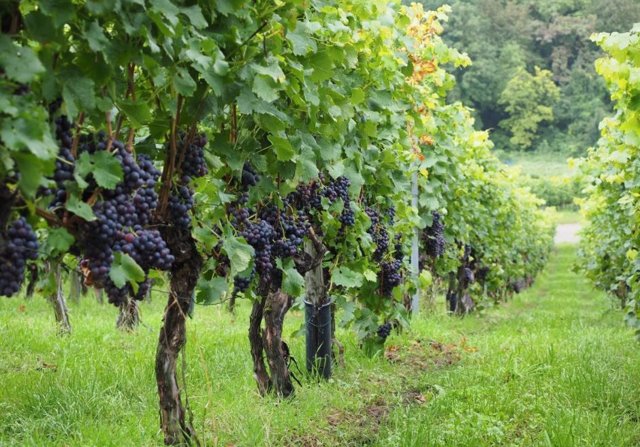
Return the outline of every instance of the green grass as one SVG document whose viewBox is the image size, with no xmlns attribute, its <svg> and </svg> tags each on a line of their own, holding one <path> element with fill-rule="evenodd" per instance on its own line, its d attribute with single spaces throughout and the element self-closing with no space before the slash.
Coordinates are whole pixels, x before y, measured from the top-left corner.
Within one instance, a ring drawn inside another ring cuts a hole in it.
<svg viewBox="0 0 640 447">
<path fill-rule="evenodd" d="M 499 152 L 498 155 L 501 160 L 507 164 L 521 166 L 523 173 L 539 177 L 570 176 L 574 173 L 569 167 L 566 154 L 556 153 L 522 152 L 523 153 L 511 152 Z"/>
<path fill-rule="evenodd" d="M 584 218 L 578 210 L 566 209 L 558 209 L 554 214 L 554 219 L 557 224 L 568 224 L 577 223 L 584 224 L 585 221 Z"/>
<path fill-rule="evenodd" d="M 197 308 L 194 320 L 189 322 L 186 377 L 187 390 L 197 431 L 204 445 L 267 446 L 631 446 L 640 445 L 640 351 L 631 333 L 623 326 L 621 313 L 570 270 L 574 257 L 574 247 L 560 246 L 534 287 L 505 304 L 459 320 L 442 314 L 420 317 L 408 334 L 392 336 L 388 343 L 394 347 L 386 357 L 365 358 L 348 332 L 339 334 L 346 347 L 345 363 L 329 382 L 317 383 L 305 377 L 294 398 L 286 401 L 259 397 L 254 384 L 246 337 L 248 306 L 244 304 L 233 319 L 220 306 Z M 51 311 L 43 300 L 2 299 L 0 308 L 0 446 L 143 446 L 160 444 L 153 366 L 156 340 L 161 318 L 162 300 L 159 294 L 151 304 L 143 304 L 144 325 L 134 334 L 123 334 L 114 329 L 116 310 L 88 299 L 70 306 L 74 334 L 61 338 L 55 335 Z M 298 311 L 289 315 L 286 335 L 299 327 L 302 316 Z M 294 355 L 303 363 L 303 339 L 291 340 Z"/>
</svg>

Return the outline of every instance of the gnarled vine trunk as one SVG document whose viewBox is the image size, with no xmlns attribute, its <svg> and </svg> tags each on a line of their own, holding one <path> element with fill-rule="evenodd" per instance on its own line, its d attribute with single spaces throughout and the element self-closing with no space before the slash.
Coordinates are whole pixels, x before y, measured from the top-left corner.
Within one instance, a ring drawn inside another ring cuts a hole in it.
<svg viewBox="0 0 640 447">
<path fill-rule="evenodd" d="M 86 291 L 85 287 L 83 283 L 83 278 L 81 272 L 74 269 L 69 272 L 69 284 L 70 282 L 69 299 L 75 303 L 79 303 L 81 294 L 82 296 Z"/>
<path fill-rule="evenodd" d="M 267 394 L 271 388 L 271 382 L 267 372 L 263 354 L 264 348 L 262 335 L 261 324 L 263 317 L 263 313 L 266 300 L 266 296 L 260 296 L 253 304 L 252 311 L 250 317 L 249 334 L 248 334 L 250 343 L 251 351 L 254 367 L 254 376 L 258 385 L 259 392 L 263 396 Z"/>
<path fill-rule="evenodd" d="M 104 304 L 104 298 L 103 293 L 104 293 L 103 289 L 94 289 L 94 292 L 96 300 L 100 305 Z"/>
<path fill-rule="evenodd" d="M 193 299 L 193 294 L 202 265 L 202 259 L 198 253 L 194 241 L 189 233 L 172 228 L 164 230 L 164 236 L 175 258 L 171 271 L 170 292 L 164 315 L 163 325 L 160 331 L 159 340 L 157 349 L 155 370 L 160 402 L 160 413 L 161 427 L 164 433 L 164 440 L 166 445 L 185 445 L 197 441 L 194 430 L 187 419 L 181 397 L 181 390 L 178 383 L 176 366 L 178 356 L 186 342 L 186 318 Z"/>
<path fill-rule="evenodd" d="M 63 284 L 62 278 L 61 263 L 56 263 L 49 266 L 48 271 L 55 269 L 54 276 L 55 274 L 55 291 L 49 294 L 48 299 L 53 306 L 55 319 L 57 324 L 59 333 L 62 334 L 67 334 L 71 332 L 71 327 L 69 319 L 67 306 L 62 286 Z"/>
<path fill-rule="evenodd" d="M 290 353 L 288 348 L 282 339 L 282 333 L 285 315 L 291 307 L 293 302 L 292 298 L 282 290 L 282 276 L 278 279 L 261 282 L 258 287 L 257 292 L 258 300 L 254 301 L 250 318 L 249 333 L 248 333 L 254 367 L 254 373 L 260 394 L 264 396 L 271 391 L 282 397 L 287 397 L 293 395 L 294 391 L 291 374 L 289 370 Z M 298 273 L 304 275 L 309 271 L 316 268 L 321 268 L 321 263 L 326 250 L 311 228 L 309 232 L 309 237 L 313 244 L 314 249 L 312 254 L 303 252 L 294 259 Z M 268 372 L 265 363 L 265 354 L 269 367 Z M 263 319 L 265 323 L 264 331 L 261 327 Z"/>
<path fill-rule="evenodd" d="M 279 396 L 286 397 L 290 396 L 294 393 L 294 389 L 288 366 L 288 354 L 283 350 L 282 333 L 284 318 L 292 303 L 291 297 L 280 290 L 277 290 L 268 294 L 264 309 L 265 329 L 263 333 L 264 348 L 267 358 L 271 375 L 271 383 L 273 391 Z"/>
<path fill-rule="evenodd" d="M 139 312 L 139 307 L 137 301 L 131 298 L 125 303 L 120 305 L 119 313 L 116 324 L 117 328 L 122 330 L 131 331 L 135 330 L 138 327 L 140 319 Z"/>
</svg>

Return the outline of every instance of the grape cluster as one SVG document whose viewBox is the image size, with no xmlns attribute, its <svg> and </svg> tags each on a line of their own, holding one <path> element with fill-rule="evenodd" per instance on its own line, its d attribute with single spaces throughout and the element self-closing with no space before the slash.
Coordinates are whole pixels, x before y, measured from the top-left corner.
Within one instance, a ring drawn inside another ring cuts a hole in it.
<svg viewBox="0 0 640 447">
<path fill-rule="evenodd" d="M 53 176 L 56 185 L 56 189 L 43 191 L 48 194 L 52 191 L 53 199 L 50 205 L 53 208 L 59 207 L 63 205 L 66 199 L 66 195 L 65 182 L 73 178 L 75 163 L 75 159 L 72 154 L 71 150 L 72 144 L 72 125 L 63 115 L 55 120 L 56 129 L 55 130 L 56 137 L 59 142 L 59 152 L 55 164 L 55 168 Z"/>
<path fill-rule="evenodd" d="M 72 137 L 72 125 L 65 115 L 60 117 L 56 118 L 55 123 L 55 131 L 56 137 L 60 143 L 61 147 L 69 149 L 72 147 L 73 138 Z"/>
<path fill-rule="evenodd" d="M 350 203 L 349 190 L 351 183 L 349 179 L 343 176 L 341 176 L 327 184 L 323 191 L 323 195 L 328 198 L 331 203 L 335 202 L 338 199 L 342 199 L 344 206 L 339 219 L 344 226 L 353 226 L 355 223 L 355 215 Z"/>
<path fill-rule="evenodd" d="M 307 183 L 301 183 L 297 185 L 296 190 L 289 194 L 285 199 L 285 203 L 299 210 L 303 210 L 309 212 L 312 210 L 318 210 L 322 208 L 321 194 L 320 191 L 321 187 L 320 183 L 316 181 L 314 181 Z"/>
<path fill-rule="evenodd" d="M 90 278 L 89 282 L 98 288 L 102 288 L 108 279 L 108 274 L 112 263 L 114 259 L 113 251 L 108 244 L 100 243 L 93 245 L 88 245 L 85 247 L 84 256 L 80 263 L 81 267 L 88 272 L 85 276 Z"/>
<path fill-rule="evenodd" d="M 27 261 L 37 259 L 38 253 L 38 244 L 36 236 L 32 228 L 22 216 L 12 223 L 4 233 L 0 235 L 0 296 L 10 296 L 18 292 L 24 279 L 24 273 Z"/>
<path fill-rule="evenodd" d="M 232 225 L 254 250 L 255 272 L 259 275 L 261 282 L 269 281 L 278 282 L 280 273 L 276 266 L 276 260 L 295 257 L 300 254 L 305 236 L 307 235 L 311 226 L 310 217 L 322 208 L 323 197 L 330 203 L 342 200 L 344 207 L 339 218 L 344 227 L 355 224 L 355 218 L 348 193 L 350 182 L 345 176 L 326 182 L 323 178 L 303 184 L 299 184 L 295 190 L 282 199 L 283 206 L 276 206 L 274 201 L 258 208 L 257 212 L 248 207 L 248 189 L 259 182 L 260 177 L 250 163 L 245 163 L 242 170 L 242 175 L 239 188 L 242 192 L 236 201 L 228 206 L 227 211 Z M 247 289 L 252 278 L 234 277 L 234 294 Z"/>
<path fill-rule="evenodd" d="M 276 272 L 276 258 L 282 259 L 296 256 L 300 251 L 304 239 L 309 227 L 307 216 L 302 210 L 297 212 L 291 208 L 281 209 L 273 205 L 264 206 L 256 213 L 246 207 L 246 200 L 240 200 L 230 206 L 228 211 L 233 225 L 253 248 L 255 253 L 255 268 L 260 277 L 264 281 L 272 280 Z M 235 278 L 236 286 L 244 286 L 245 282 L 243 278 Z"/>
<path fill-rule="evenodd" d="M 143 270 L 148 271 L 151 269 L 165 270 L 169 270 L 174 261 L 174 258 L 158 230 L 151 230 L 138 227 L 134 231 L 124 234 L 120 232 L 118 240 L 114 245 L 114 250 L 125 253 L 132 257 Z"/>
<path fill-rule="evenodd" d="M 125 284 L 123 287 L 117 287 L 109 277 L 104 284 L 104 289 L 106 293 L 108 298 L 108 302 L 117 306 L 125 303 L 128 301 L 128 297 L 132 295 L 133 290 L 129 284 Z"/>
<path fill-rule="evenodd" d="M 265 278 L 269 278 L 274 267 L 274 263 L 272 257 L 272 243 L 276 233 L 272 225 L 264 220 L 260 219 L 256 222 L 249 222 L 241 234 L 254 249 L 255 253 L 255 260 L 256 268 L 261 277 Z"/>
<path fill-rule="evenodd" d="M 63 146 L 60 149 L 58 156 L 55 163 L 54 180 L 58 187 L 62 187 L 65 181 L 70 180 L 73 178 L 75 160 L 72 154 L 70 148 Z"/>
<path fill-rule="evenodd" d="M 394 258 L 397 260 L 402 261 L 404 258 L 404 254 L 402 240 L 402 236 L 399 234 L 397 234 L 394 239 Z"/>
<path fill-rule="evenodd" d="M 475 276 L 473 271 L 476 261 L 473 248 L 466 244 L 464 246 L 463 255 L 461 259 L 461 276 L 459 279 L 463 288 L 468 288 L 470 284 L 475 281 Z"/>
<path fill-rule="evenodd" d="M 344 176 L 340 176 L 323 184 L 324 178 L 322 177 L 317 181 L 298 185 L 295 191 L 288 195 L 285 199 L 285 204 L 290 205 L 299 210 L 308 213 L 322 208 L 322 197 L 326 197 L 331 204 L 341 199 L 344 205 L 339 219 L 342 224 L 343 228 L 355 225 L 355 214 L 351 205 L 351 200 L 349 194 L 350 180 Z"/>
<path fill-rule="evenodd" d="M 393 289 L 401 283 L 402 279 L 401 271 L 402 263 L 400 260 L 395 259 L 388 261 L 383 261 L 380 265 L 381 268 L 379 274 L 379 283 L 381 286 L 381 291 L 383 296 L 390 297 Z"/>
<path fill-rule="evenodd" d="M 187 186 L 183 185 L 173 186 L 169 198 L 168 207 L 170 215 L 170 219 L 173 224 L 184 229 L 189 229 L 191 225 L 191 219 L 189 212 L 193 207 L 194 203 L 192 190 Z"/>
<path fill-rule="evenodd" d="M 394 206 L 390 206 L 387 210 L 387 216 L 389 223 L 390 226 L 393 226 L 395 219 L 396 214 L 396 210 Z"/>
<path fill-rule="evenodd" d="M 465 266 L 463 269 L 463 273 L 462 284 L 464 288 L 467 288 L 470 284 L 474 282 L 475 278 L 473 271 L 468 267 Z"/>
<path fill-rule="evenodd" d="M 148 297 L 151 291 L 151 287 L 152 287 L 154 282 L 152 279 L 146 278 L 139 286 L 138 290 L 135 296 L 134 295 L 134 299 L 140 301 Z"/>
<path fill-rule="evenodd" d="M 109 141 L 104 132 L 80 135 L 77 149 L 79 154 L 86 152 L 90 154 L 110 150 L 122 169 L 123 177 L 113 190 L 100 190 L 92 175 L 85 179 L 88 185 L 82 198 L 92 204 L 88 199 L 96 200 L 91 209 L 97 219 L 90 221 L 81 221 L 78 226 L 78 245 L 83 255 L 81 262 L 87 283 L 106 290 L 110 303 L 121 304 L 135 293 L 129 284 L 119 288 L 110 280 L 109 273 L 116 252 L 129 254 L 147 274 L 150 269 L 169 270 L 175 259 L 158 231 L 148 229 L 158 204 L 158 195 L 155 190 L 160 174 L 149 157 L 142 155 L 135 156 L 128 151 L 124 143 L 118 140 Z M 56 134 L 60 147 L 54 178 L 57 188 L 53 200 L 56 206 L 64 204 L 67 195 L 65 182 L 73 177 L 75 160 L 71 153 L 71 124 L 65 117 L 56 118 Z M 144 282 L 139 286 L 147 287 Z"/>
<path fill-rule="evenodd" d="M 436 210 L 432 214 L 432 224 L 424 230 L 423 237 L 425 248 L 428 256 L 435 258 L 442 256 L 445 249 L 444 226 L 441 215 Z"/>
<path fill-rule="evenodd" d="M 178 144 L 184 154 L 184 158 L 179 168 L 179 181 L 172 187 L 168 202 L 169 216 L 172 223 L 176 226 L 188 231 L 191 227 L 191 218 L 188 213 L 193 209 L 194 204 L 193 195 L 193 191 L 188 185 L 192 178 L 197 178 L 206 175 L 208 171 L 204 157 L 204 148 L 208 142 L 206 138 L 203 134 L 199 134 L 189 145 L 185 136 L 181 135 L 180 140 Z"/>
<path fill-rule="evenodd" d="M 249 287 L 253 279 L 255 274 L 255 270 L 252 270 L 249 276 L 246 277 L 237 275 L 234 277 L 234 281 L 233 296 L 235 296 L 239 293 L 246 291 Z"/>
<path fill-rule="evenodd" d="M 276 230 L 276 235 L 273 245 L 273 255 L 280 258 L 292 257 L 296 255 L 310 226 L 305 211 L 298 211 L 295 216 L 281 211 L 276 207 L 272 205 L 262 209 L 260 213 L 260 217 L 270 224 Z"/>
<path fill-rule="evenodd" d="M 252 166 L 247 162 L 243 165 L 242 174 L 242 178 L 241 180 L 242 186 L 247 187 L 255 186 L 259 181 L 260 177 Z"/>
<path fill-rule="evenodd" d="M 207 137 L 203 134 L 196 136 L 191 144 L 186 147 L 184 155 L 184 159 L 181 165 L 181 169 L 183 177 L 183 182 L 187 183 L 192 178 L 197 178 L 205 176 L 208 172 L 208 169 L 204 157 L 204 148 L 207 143 Z M 182 144 L 186 145 L 186 142 Z"/>
<path fill-rule="evenodd" d="M 382 340 L 386 340 L 386 339 L 391 333 L 392 326 L 391 324 L 387 322 L 379 326 L 376 332 L 376 333 Z"/>
<path fill-rule="evenodd" d="M 372 237 L 373 241 L 376 245 L 376 248 L 373 254 L 373 260 L 377 262 L 381 261 L 388 250 L 389 246 L 389 236 L 386 228 L 381 219 L 379 212 L 373 208 L 367 207 L 364 212 L 370 217 L 371 225 L 367 231 Z"/>
<path fill-rule="evenodd" d="M 124 145 L 121 141 L 115 140 L 112 143 L 112 150 L 116 159 L 120 162 L 123 172 L 123 182 L 121 186 L 125 193 L 129 194 L 145 185 L 148 176 L 146 171 L 141 167 L 138 164 L 133 154 L 127 151 Z"/>
<path fill-rule="evenodd" d="M 487 279 L 488 275 L 490 272 L 490 268 L 485 266 L 481 266 L 477 271 L 475 276 L 477 280 L 483 282 Z"/>
<path fill-rule="evenodd" d="M 152 217 L 153 214 L 158 205 L 158 195 L 152 186 L 148 186 L 139 189 L 135 194 L 133 198 L 133 202 L 138 219 L 139 225 L 147 225 L 151 223 Z"/>
</svg>

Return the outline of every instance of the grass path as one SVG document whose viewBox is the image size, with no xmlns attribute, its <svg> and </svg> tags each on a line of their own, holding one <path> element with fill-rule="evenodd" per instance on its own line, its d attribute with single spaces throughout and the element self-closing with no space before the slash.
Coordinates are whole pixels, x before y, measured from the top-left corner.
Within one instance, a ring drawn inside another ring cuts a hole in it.
<svg viewBox="0 0 640 447">
<path fill-rule="evenodd" d="M 478 347 L 477 353 L 468 356 L 453 368 L 426 375 L 430 381 L 446 391 L 430 404 L 419 409 L 395 412 L 390 425 L 385 431 L 387 443 L 406 446 L 437 445 L 479 446 L 484 445 L 562 446 L 640 446 L 640 392 L 640 351 L 630 332 L 623 327 L 620 312 L 611 308 L 605 298 L 592 290 L 582 278 L 570 270 L 575 255 L 573 246 L 560 246 L 554 253 L 548 266 L 533 288 L 500 309 L 488 311 L 483 318 L 460 322 L 459 330 L 466 335 L 469 343 Z"/>
<path fill-rule="evenodd" d="M 196 309 L 196 317 L 190 324 L 185 376 L 196 428 L 204 445 L 237 446 L 520 446 L 640 446 L 640 349 L 622 322 L 622 314 L 570 270 L 575 254 L 572 246 L 559 246 L 535 286 L 508 303 L 459 320 L 439 313 L 416 321 L 410 333 L 391 336 L 386 355 L 371 359 L 364 357 L 349 332 L 339 334 L 346 347 L 346 362 L 329 382 L 317 384 L 305 377 L 294 399 L 285 402 L 256 396 L 246 338 L 248 305 L 243 305 L 233 319 L 219 306 Z M 114 329 L 115 309 L 87 299 L 71 305 L 73 334 L 64 338 L 56 337 L 51 312 L 44 300 L 0 299 L 0 446 L 130 446 L 159 445 L 153 361 L 163 302 L 158 295 L 152 304 L 142 306 L 145 325 L 135 334 L 122 334 Z M 285 334 L 298 330 L 303 317 L 300 312 L 291 313 Z M 302 361 L 304 347 L 302 338 L 291 339 L 292 352 Z"/>
</svg>

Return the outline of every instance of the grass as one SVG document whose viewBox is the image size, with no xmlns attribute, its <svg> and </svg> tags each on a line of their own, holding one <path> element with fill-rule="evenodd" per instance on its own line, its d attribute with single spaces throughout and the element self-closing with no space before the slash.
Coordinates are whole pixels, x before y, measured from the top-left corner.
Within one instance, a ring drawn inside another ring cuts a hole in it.
<svg viewBox="0 0 640 447">
<path fill-rule="evenodd" d="M 505 304 L 459 320 L 442 314 L 424 316 L 415 321 L 411 332 L 389 338 L 387 354 L 371 359 L 364 357 L 349 332 L 338 333 L 346 348 L 345 363 L 329 382 L 317 383 L 305 377 L 294 398 L 286 401 L 259 397 L 254 386 L 246 336 L 249 305 L 244 303 L 232 319 L 221 306 L 198 308 L 189 328 L 185 378 L 195 426 L 204 445 L 263 446 L 632 446 L 640 444 L 640 367 L 640 353 L 631 333 L 623 326 L 621 313 L 570 270 L 576 249 L 563 245 L 555 251 L 548 267 L 532 288 Z M 70 306 L 74 333 L 67 337 L 56 337 L 51 311 L 43 300 L 2 299 L 0 305 L 0 446 L 143 446 L 160 444 L 153 366 L 156 341 L 163 303 L 159 294 L 151 304 L 143 304 L 144 325 L 134 334 L 123 334 L 114 329 L 116 310 L 87 298 Z M 286 335 L 298 328 L 303 318 L 299 311 L 289 315 Z M 291 339 L 293 354 L 303 363 L 303 339 Z"/>
<path fill-rule="evenodd" d="M 541 177 L 557 177 L 570 176 L 574 173 L 569 167 L 567 160 L 568 156 L 566 154 L 558 153 L 526 152 L 516 153 L 518 152 L 499 152 L 499 157 L 502 161 L 510 165 L 514 165 L 521 166 L 523 173 L 534 176 Z"/>
<path fill-rule="evenodd" d="M 554 214 L 554 219 L 556 224 L 574 224 L 578 223 L 580 224 L 584 224 L 584 218 L 578 210 L 568 209 L 561 209 L 563 208 L 555 210 L 557 211 Z"/>
</svg>

